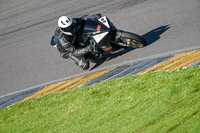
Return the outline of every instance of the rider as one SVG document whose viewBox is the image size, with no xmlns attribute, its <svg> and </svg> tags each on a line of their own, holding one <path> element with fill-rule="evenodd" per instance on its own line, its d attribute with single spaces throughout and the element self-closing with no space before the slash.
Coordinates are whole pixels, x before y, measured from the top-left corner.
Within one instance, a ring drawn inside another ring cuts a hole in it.
<svg viewBox="0 0 200 133">
<path fill-rule="evenodd" d="M 85 55 L 88 53 L 93 51 L 94 47 L 94 41 L 89 39 L 89 38 L 85 40 L 81 36 L 83 32 L 83 28 L 85 23 L 85 21 L 87 18 L 91 18 L 96 19 L 101 18 L 101 14 L 90 15 L 92 16 L 85 15 L 80 18 L 71 18 L 67 16 L 61 16 L 58 20 L 58 26 L 55 31 L 53 38 L 52 36 L 51 44 L 52 46 L 56 46 L 59 52 L 61 57 L 69 59 L 75 63 L 76 65 L 80 66 L 83 70 L 87 70 L 89 67 L 89 61 L 84 59 L 84 55 Z M 79 43 L 89 44 L 85 47 L 77 48 L 78 44 Z"/>
</svg>

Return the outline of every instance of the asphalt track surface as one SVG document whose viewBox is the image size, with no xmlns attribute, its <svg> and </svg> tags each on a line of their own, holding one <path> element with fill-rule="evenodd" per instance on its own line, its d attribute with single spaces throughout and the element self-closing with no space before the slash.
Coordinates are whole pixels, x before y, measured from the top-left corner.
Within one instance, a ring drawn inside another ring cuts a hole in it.
<svg viewBox="0 0 200 133">
<path fill-rule="evenodd" d="M 61 80 L 67 78 L 94 72 L 107 68 L 136 61 L 143 59 L 161 55 L 165 55 L 190 49 L 200 48 L 200 0 L 122 0 L 80 0 L 62 0 L 58 1 L 54 0 L 22 0 L 18 1 L 14 0 L 0 0 L 0 96 L 26 89 Z M 58 17 L 62 15 L 67 15 L 73 17 L 79 17 L 85 14 L 92 14 L 95 13 L 102 13 L 109 17 L 112 22 L 120 29 L 136 33 L 142 35 L 147 40 L 148 44 L 145 48 L 137 49 L 128 49 L 111 60 L 97 64 L 91 64 L 92 71 L 84 71 L 71 62 L 71 61 L 60 58 L 57 50 L 49 45 L 50 39 L 56 27 Z"/>
</svg>

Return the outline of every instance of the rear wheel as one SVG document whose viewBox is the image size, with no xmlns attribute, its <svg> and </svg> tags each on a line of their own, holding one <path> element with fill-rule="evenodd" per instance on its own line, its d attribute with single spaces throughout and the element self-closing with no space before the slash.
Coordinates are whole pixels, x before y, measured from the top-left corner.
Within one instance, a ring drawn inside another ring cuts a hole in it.
<svg viewBox="0 0 200 133">
<path fill-rule="evenodd" d="M 122 32 L 122 34 L 120 40 L 123 44 L 124 43 L 129 47 L 137 48 L 141 48 L 147 45 L 146 40 L 140 36 L 136 34 L 128 32 Z"/>
</svg>

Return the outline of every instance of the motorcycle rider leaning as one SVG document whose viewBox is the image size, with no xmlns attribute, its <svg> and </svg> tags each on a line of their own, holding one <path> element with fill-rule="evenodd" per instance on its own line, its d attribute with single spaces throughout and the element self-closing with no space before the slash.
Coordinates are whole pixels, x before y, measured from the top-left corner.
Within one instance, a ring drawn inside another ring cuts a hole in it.
<svg viewBox="0 0 200 133">
<path fill-rule="evenodd" d="M 55 31 L 54 35 L 52 38 L 52 39 L 54 43 L 51 43 L 52 46 L 56 46 L 59 52 L 61 57 L 69 59 L 75 63 L 76 65 L 80 66 L 83 70 L 87 70 L 89 67 L 89 61 L 85 60 L 84 57 L 86 54 L 93 51 L 93 45 L 94 41 L 89 38 L 85 39 L 80 35 L 82 35 L 85 22 L 86 19 L 89 18 L 97 19 L 101 18 L 101 14 L 90 15 L 92 16 L 85 15 L 80 18 L 71 18 L 67 16 L 61 16 L 58 20 L 58 26 Z M 82 43 L 86 44 L 87 43 L 86 47 L 78 48 L 77 49 L 78 43 Z"/>
</svg>

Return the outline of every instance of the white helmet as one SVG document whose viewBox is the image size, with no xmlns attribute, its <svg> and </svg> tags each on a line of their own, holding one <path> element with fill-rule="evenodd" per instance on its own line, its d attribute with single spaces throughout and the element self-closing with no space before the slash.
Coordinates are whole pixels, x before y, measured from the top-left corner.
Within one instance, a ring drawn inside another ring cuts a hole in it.
<svg viewBox="0 0 200 133">
<path fill-rule="evenodd" d="M 72 31 L 73 29 L 69 26 L 71 26 L 73 21 L 70 17 L 66 16 L 61 16 L 58 20 L 58 26 L 61 30 L 62 32 L 68 35 L 72 35 Z"/>
</svg>

